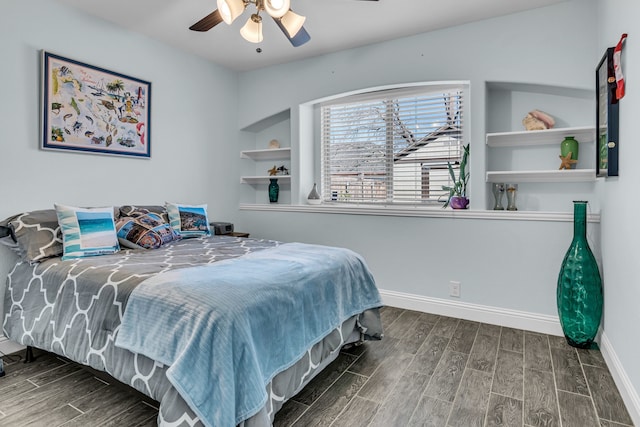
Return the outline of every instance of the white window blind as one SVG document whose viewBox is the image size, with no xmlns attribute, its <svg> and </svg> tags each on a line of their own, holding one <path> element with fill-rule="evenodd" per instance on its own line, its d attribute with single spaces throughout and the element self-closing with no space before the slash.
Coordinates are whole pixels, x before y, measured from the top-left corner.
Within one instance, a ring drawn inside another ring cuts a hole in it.
<svg viewBox="0 0 640 427">
<path fill-rule="evenodd" d="M 322 168 L 323 200 L 328 203 L 428 204 L 437 202 L 449 192 L 441 190 L 443 185 L 452 185 L 446 162 L 451 162 L 457 177 L 464 138 L 463 109 L 465 85 L 456 84 L 374 92 L 345 99 L 335 100 L 321 107 Z"/>
</svg>

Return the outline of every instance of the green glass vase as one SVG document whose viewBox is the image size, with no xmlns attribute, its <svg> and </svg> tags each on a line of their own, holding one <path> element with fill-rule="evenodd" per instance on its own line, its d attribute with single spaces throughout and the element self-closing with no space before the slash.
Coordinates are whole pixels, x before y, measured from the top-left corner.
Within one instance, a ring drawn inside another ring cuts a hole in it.
<svg viewBox="0 0 640 427">
<path fill-rule="evenodd" d="M 279 192 L 279 186 L 277 180 L 277 179 L 270 178 L 270 183 L 268 187 L 268 191 L 269 199 L 270 203 L 276 203 L 278 202 Z"/>
<path fill-rule="evenodd" d="M 579 143 L 574 136 L 566 136 L 561 143 L 561 153 L 562 157 L 567 157 L 568 154 L 571 153 L 570 159 L 577 161 L 579 156 Z M 571 164 L 571 168 L 575 168 L 575 164 Z"/>
<path fill-rule="evenodd" d="M 557 303 L 560 322 L 567 341 L 572 347 L 590 348 L 599 328 L 602 313 L 603 299 L 601 277 L 596 260 L 588 244 L 586 236 L 586 210 L 587 202 L 581 201 L 574 201 L 574 234 L 573 239 L 561 265 L 557 286 Z"/>
</svg>

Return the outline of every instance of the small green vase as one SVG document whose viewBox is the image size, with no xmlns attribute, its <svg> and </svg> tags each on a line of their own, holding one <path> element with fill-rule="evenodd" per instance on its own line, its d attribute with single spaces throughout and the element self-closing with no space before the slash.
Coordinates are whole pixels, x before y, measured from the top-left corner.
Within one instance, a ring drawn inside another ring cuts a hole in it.
<svg viewBox="0 0 640 427">
<path fill-rule="evenodd" d="M 586 236 L 586 210 L 587 202 L 581 201 L 574 201 L 574 237 L 561 265 L 557 286 L 557 304 L 560 321 L 564 334 L 569 345 L 580 348 L 590 348 L 599 328 L 602 313 L 603 297 L 601 278 L 596 260 L 588 244 Z"/>
<path fill-rule="evenodd" d="M 561 143 L 561 154 L 564 158 L 571 152 L 571 160 L 578 160 L 579 152 L 579 143 L 574 136 L 566 136 L 564 140 Z M 571 167 L 575 169 L 575 164 L 572 164 Z"/>
<path fill-rule="evenodd" d="M 277 180 L 278 179 L 270 179 L 270 183 L 268 187 L 268 191 L 269 199 L 270 203 L 276 203 L 278 202 L 279 190 L 279 186 Z"/>
</svg>

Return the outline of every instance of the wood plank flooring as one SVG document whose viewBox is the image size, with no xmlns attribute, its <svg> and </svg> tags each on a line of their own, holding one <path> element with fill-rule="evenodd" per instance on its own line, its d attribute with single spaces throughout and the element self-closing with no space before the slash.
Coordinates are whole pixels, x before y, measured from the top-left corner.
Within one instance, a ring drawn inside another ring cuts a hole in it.
<svg viewBox="0 0 640 427">
<path fill-rule="evenodd" d="M 567 345 L 563 338 L 389 307 L 382 310 L 385 338 L 380 342 L 373 342 L 343 350 L 335 361 L 280 410 L 274 422 L 275 427 L 301 427 L 316 426 L 349 427 L 432 426 L 436 427 L 501 426 L 617 427 L 633 425 L 600 352 L 596 350 L 577 350 Z M 157 404 L 135 391 L 112 380 L 99 379 L 78 365 L 48 353 L 36 352 L 37 360 L 26 365 L 15 356 L 4 357 L 6 376 L 0 378 L 0 426 L 152 426 L 156 424 Z"/>
<path fill-rule="evenodd" d="M 61 426 L 156 426 L 157 403 L 112 379 L 105 381 L 96 377 L 93 373 L 75 363 L 52 354 L 35 349 L 36 360 L 31 363 L 23 363 L 24 352 L 3 356 L 5 376 L 0 377 L 0 426 L 44 426 L 48 427 Z"/>
</svg>

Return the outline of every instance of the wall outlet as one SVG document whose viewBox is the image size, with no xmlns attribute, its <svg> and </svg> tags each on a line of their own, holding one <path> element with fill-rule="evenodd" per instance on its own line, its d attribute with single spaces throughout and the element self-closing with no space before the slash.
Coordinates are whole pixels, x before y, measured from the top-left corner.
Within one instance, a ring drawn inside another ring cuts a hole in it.
<svg viewBox="0 0 640 427">
<path fill-rule="evenodd" d="M 450 296 L 453 297 L 460 297 L 461 287 L 461 283 L 458 281 L 450 281 L 449 285 L 450 287 Z"/>
</svg>

